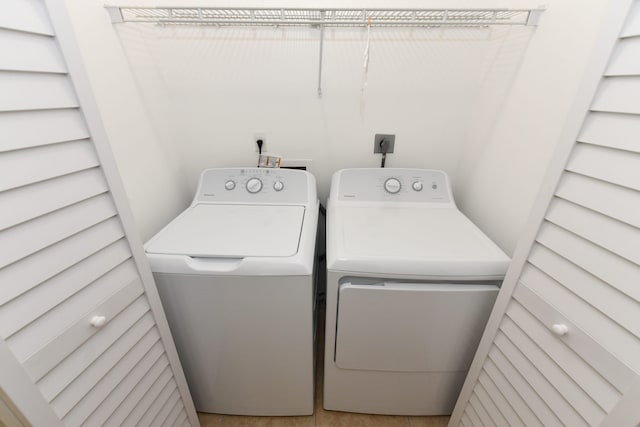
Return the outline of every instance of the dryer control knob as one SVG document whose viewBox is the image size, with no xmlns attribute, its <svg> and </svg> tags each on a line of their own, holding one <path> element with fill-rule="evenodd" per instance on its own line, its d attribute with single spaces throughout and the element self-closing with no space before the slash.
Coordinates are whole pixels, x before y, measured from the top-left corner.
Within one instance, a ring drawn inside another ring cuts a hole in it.
<svg viewBox="0 0 640 427">
<path fill-rule="evenodd" d="M 274 190 L 277 191 L 282 191 L 284 188 L 284 183 L 281 181 L 276 181 L 273 186 Z"/>
<path fill-rule="evenodd" d="M 422 191 L 423 187 L 423 183 L 420 181 L 415 181 L 414 183 L 413 181 L 412 187 L 414 191 Z"/>
<path fill-rule="evenodd" d="M 399 192 L 401 188 L 401 182 L 396 178 L 388 178 L 384 183 L 384 187 L 386 191 L 392 194 L 395 194 Z"/>
<path fill-rule="evenodd" d="M 235 181 L 231 180 L 229 180 L 225 182 L 225 186 L 226 190 L 233 190 L 236 186 L 236 185 Z"/>
<path fill-rule="evenodd" d="M 246 184 L 246 188 L 248 192 L 254 194 L 260 192 L 262 189 L 263 185 L 262 181 L 258 178 L 253 177 L 249 179 Z"/>
</svg>

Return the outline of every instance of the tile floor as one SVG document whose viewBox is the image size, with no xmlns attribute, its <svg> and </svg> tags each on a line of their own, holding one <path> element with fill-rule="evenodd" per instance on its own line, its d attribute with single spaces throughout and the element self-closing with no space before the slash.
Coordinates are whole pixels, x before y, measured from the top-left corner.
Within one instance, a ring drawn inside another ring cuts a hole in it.
<svg viewBox="0 0 640 427">
<path fill-rule="evenodd" d="M 202 427 L 347 427 L 446 427 L 449 420 L 448 416 L 425 417 L 372 415 L 331 411 L 325 410 L 322 405 L 323 390 L 324 336 L 324 304 L 318 304 L 317 339 L 317 352 L 315 407 L 314 415 L 309 416 L 287 417 L 259 417 L 237 416 L 202 413 L 197 413 Z"/>
</svg>

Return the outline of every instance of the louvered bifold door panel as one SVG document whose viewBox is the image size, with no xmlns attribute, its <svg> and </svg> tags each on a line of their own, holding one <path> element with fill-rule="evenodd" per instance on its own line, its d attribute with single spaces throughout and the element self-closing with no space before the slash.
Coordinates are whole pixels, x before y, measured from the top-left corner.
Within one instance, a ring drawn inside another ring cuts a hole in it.
<svg viewBox="0 0 640 427">
<path fill-rule="evenodd" d="M 0 335 L 55 415 L 66 425 L 180 425 L 188 421 L 187 413 L 135 260 L 95 146 L 79 105 L 65 61 L 48 19 L 46 5 L 38 0 L 6 0 L 0 3 L 0 136 Z M 91 323 L 94 316 L 105 316 L 106 324 L 97 328 Z"/>
<path fill-rule="evenodd" d="M 474 378 L 466 402 L 458 402 L 461 409 L 452 419 L 452 424 L 470 426 L 506 425 L 595 426 L 608 422 L 608 415 L 614 413 L 625 400 L 640 383 L 640 1 L 634 1 L 621 36 L 617 41 L 581 129 L 557 182 L 554 193 L 545 202 L 546 209 L 516 282 L 504 307 L 478 373 Z M 640 410 L 623 420 L 630 426 L 640 424 Z"/>
</svg>

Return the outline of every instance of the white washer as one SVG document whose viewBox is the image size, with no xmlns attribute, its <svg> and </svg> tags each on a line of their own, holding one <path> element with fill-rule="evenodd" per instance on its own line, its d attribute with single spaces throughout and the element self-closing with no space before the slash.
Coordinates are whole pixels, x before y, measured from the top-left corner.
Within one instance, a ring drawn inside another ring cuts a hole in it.
<svg viewBox="0 0 640 427">
<path fill-rule="evenodd" d="M 324 384 L 324 407 L 331 410 L 398 415 L 435 415 L 451 413 L 496 297 L 509 262 L 508 257 L 456 208 L 447 175 L 442 171 L 414 169 L 347 169 L 335 173 L 332 180 L 327 217 L 327 287 Z"/>
<path fill-rule="evenodd" d="M 318 216 L 318 204 L 314 177 L 305 171 L 249 168 L 245 169 L 211 169 L 203 171 L 196 195 L 191 206 L 163 229 L 145 245 L 160 295 L 197 410 L 205 412 L 251 415 L 307 415 L 313 413 L 315 334 L 315 247 Z"/>
</svg>

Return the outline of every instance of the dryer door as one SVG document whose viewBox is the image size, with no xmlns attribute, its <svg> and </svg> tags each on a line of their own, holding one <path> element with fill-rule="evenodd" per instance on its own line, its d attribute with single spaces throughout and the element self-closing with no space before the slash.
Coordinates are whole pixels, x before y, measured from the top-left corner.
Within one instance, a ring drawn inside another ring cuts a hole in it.
<svg viewBox="0 0 640 427">
<path fill-rule="evenodd" d="M 444 372 L 464 371 L 468 369 L 482 334 L 499 289 L 497 285 L 477 284 L 453 284 L 384 282 L 377 284 L 357 284 L 350 282 L 340 284 L 339 293 L 335 361 L 338 367 L 348 369 L 386 371 L 427 372 L 431 371 Z"/>
</svg>

